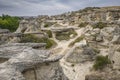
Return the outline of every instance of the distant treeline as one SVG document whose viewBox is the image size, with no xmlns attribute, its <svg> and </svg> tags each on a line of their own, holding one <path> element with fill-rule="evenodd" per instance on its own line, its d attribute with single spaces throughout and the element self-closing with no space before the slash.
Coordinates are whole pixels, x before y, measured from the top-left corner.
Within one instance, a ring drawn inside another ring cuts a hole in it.
<svg viewBox="0 0 120 80">
<path fill-rule="evenodd" d="M 4 15 L 0 16 L 0 28 L 4 29 L 8 29 L 12 32 L 13 32 L 18 28 L 19 24 L 20 17 L 19 19 L 19 17 L 15 17 L 7 15 L 2 14 Z"/>
</svg>

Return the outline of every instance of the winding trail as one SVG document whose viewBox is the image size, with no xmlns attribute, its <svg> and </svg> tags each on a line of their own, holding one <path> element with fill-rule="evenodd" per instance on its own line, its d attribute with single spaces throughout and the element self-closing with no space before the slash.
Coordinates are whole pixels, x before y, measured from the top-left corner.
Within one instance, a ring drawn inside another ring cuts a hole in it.
<svg viewBox="0 0 120 80">
<path fill-rule="evenodd" d="M 65 75 L 70 79 L 68 80 L 85 80 L 85 76 L 90 73 L 90 68 L 92 67 L 93 63 L 94 62 L 88 62 L 76 64 L 74 67 L 71 66 L 72 64 L 68 62 L 66 62 L 66 59 L 65 61 L 63 57 L 60 61 L 60 65 L 61 65 Z M 56 50 L 57 52 L 54 53 L 56 54 L 63 55 L 63 56 L 68 53 L 71 49 L 75 48 L 77 45 L 75 45 L 71 48 L 70 46 L 69 48 L 69 44 L 79 37 L 86 32 L 85 28 L 77 28 L 79 29 L 75 29 L 75 30 L 77 34 L 77 36 L 72 39 L 71 39 L 67 41 L 63 40 L 65 41 L 60 41 L 55 38 L 55 34 L 53 32 L 53 40 L 58 44 L 54 49 L 53 47 L 52 51 Z"/>
<path fill-rule="evenodd" d="M 69 44 L 75 40 L 87 31 L 90 30 L 88 25 L 88 28 L 78 28 L 74 26 L 71 26 L 67 25 L 67 27 L 64 28 L 73 28 L 77 34 L 78 35 L 73 38 L 66 41 L 67 40 L 64 40 L 60 41 L 55 38 L 55 35 L 54 30 L 65 29 L 61 27 L 60 29 L 60 27 L 58 28 L 48 27 L 50 28 L 41 28 L 44 30 L 51 30 L 53 35 L 53 38 L 52 38 L 57 44 L 57 46 L 56 47 L 51 49 L 51 52 L 55 55 L 59 55 L 63 56 L 63 57 L 60 61 L 60 64 L 63 70 L 65 75 L 70 79 L 68 80 L 85 80 L 85 76 L 90 73 L 90 68 L 92 67 L 93 63 L 94 62 L 89 62 L 89 61 L 87 62 L 75 64 L 74 68 L 72 65 L 71 67 L 72 63 L 67 62 L 64 57 L 69 51 L 75 50 L 73 49 L 77 46 L 79 46 L 79 44 L 77 45 L 72 46 L 74 47 L 69 47 Z M 62 26 L 66 26 L 66 25 L 62 25 Z"/>
<path fill-rule="evenodd" d="M 69 44 L 79 37 L 79 35 L 80 37 L 82 33 L 83 35 L 84 29 L 83 28 L 75 30 L 77 34 L 78 35 L 74 38 L 67 41 L 65 39 L 64 41 L 60 41 L 55 38 L 55 34 L 53 32 L 53 40 L 59 45 L 51 50 L 60 49 L 62 50 L 56 54 L 58 54 L 65 55 L 66 51 L 70 49 L 69 46 Z"/>
</svg>

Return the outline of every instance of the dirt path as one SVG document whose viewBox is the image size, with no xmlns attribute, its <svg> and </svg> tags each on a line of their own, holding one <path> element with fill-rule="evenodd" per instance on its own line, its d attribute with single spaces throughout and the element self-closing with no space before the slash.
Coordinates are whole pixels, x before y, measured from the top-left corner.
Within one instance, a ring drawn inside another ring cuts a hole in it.
<svg viewBox="0 0 120 80">
<path fill-rule="evenodd" d="M 61 51 L 56 54 L 60 54 L 64 55 L 66 51 L 70 49 L 68 46 L 69 46 L 69 44 L 79 37 L 83 32 L 85 30 L 81 29 L 77 29 L 79 30 L 75 30 L 78 35 L 74 38 L 67 41 L 63 40 L 65 41 L 60 41 L 55 38 L 55 34 L 53 34 L 53 40 L 59 45 L 52 50 L 58 49 L 61 49 Z"/>
<path fill-rule="evenodd" d="M 89 74 L 90 70 L 91 66 L 92 68 L 93 63 L 91 62 L 80 63 L 75 65 L 73 68 L 71 65 L 71 63 L 66 62 L 64 59 L 64 58 L 60 60 L 60 65 L 61 65 L 65 75 L 70 79 L 68 80 L 85 80 L 85 75 Z M 67 41 L 60 41 L 55 38 L 55 34 L 53 32 L 53 40 L 57 42 L 55 43 L 59 44 L 54 48 L 53 47 L 52 51 L 56 50 L 55 55 L 57 52 L 57 56 L 58 54 L 63 55 L 64 55 L 70 50 L 72 49 L 69 47 L 69 44 L 79 37 L 85 32 L 84 28 L 80 28 L 82 29 L 77 29 L 75 30 L 78 35 L 74 38 Z M 75 45 L 71 48 L 73 49 L 76 45 Z"/>
</svg>

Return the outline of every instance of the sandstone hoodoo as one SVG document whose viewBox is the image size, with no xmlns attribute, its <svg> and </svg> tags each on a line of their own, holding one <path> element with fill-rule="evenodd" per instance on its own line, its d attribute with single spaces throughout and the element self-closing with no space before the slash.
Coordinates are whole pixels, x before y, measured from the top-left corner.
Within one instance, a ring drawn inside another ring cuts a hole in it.
<svg viewBox="0 0 120 80">
<path fill-rule="evenodd" d="M 51 16 L 47 16 L 27 17 L 20 17 L 19 21 L 19 25 L 17 29 L 13 32 L 11 28 L 5 29 L 0 29 L 0 80 L 120 80 L 120 6 L 113 6 L 111 7 L 88 7 L 84 9 L 70 12 L 58 15 Z"/>
</svg>

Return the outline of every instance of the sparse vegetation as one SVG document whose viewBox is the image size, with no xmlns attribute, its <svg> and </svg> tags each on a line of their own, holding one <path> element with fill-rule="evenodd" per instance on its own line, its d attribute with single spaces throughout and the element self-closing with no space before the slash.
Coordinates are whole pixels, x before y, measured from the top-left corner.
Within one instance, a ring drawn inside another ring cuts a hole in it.
<svg viewBox="0 0 120 80">
<path fill-rule="evenodd" d="M 67 31 L 61 32 L 57 32 L 56 35 L 56 39 L 61 40 L 69 40 L 69 39 L 74 37 L 78 34 L 72 29 Z M 71 38 L 70 35 L 73 35 Z"/>
<path fill-rule="evenodd" d="M 49 27 L 49 25 L 47 24 L 45 24 L 44 27 Z"/>
<path fill-rule="evenodd" d="M 96 48 L 93 48 L 94 52 L 96 53 L 100 53 L 100 50 Z"/>
<path fill-rule="evenodd" d="M 106 66 L 111 63 L 109 59 L 108 60 L 108 56 L 97 56 L 95 60 L 95 62 L 93 66 L 94 69 L 96 70 L 100 70 L 104 68 Z"/>
<path fill-rule="evenodd" d="M 93 28 L 98 28 L 103 29 L 101 28 L 107 27 L 107 23 L 99 22 L 95 24 L 94 23 Z"/>
<path fill-rule="evenodd" d="M 83 12 L 84 11 L 85 12 L 90 11 L 88 10 L 93 11 L 95 10 L 93 9 L 100 9 L 100 7 L 87 7 L 82 10 L 79 11 Z"/>
<path fill-rule="evenodd" d="M 49 38 L 52 38 L 52 32 L 49 30 L 44 31 L 48 34 Z"/>
<path fill-rule="evenodd" d="M 84 39 L 84 36 L 83 35 L 81 36 L 76 39 L 74 40 L 76 41 L 71 42 L 69 45 L 69 47 L 73 46 L 75 43 L 79 42 Z"/>
<path fill-rule="evenodd" d="M 49 27 L 53 25 L 54 24 L 56 23 L 50 22 L 46 22 L 44 26 L 45 27 Z"/>
<path fill-rule="evenodd" d="M 12 17 L 8 15 L 2 15 L 0 18 L 0 28 L 4 29 L 8 29 L 12 32 L 13 32 L 18 28 L 19 24 L 19 18 L 17 17 Z"/>
<path fill-rule="evenodd" d="M 57 44 L 54 40 L 48 39 L 45 41 L 47 45 L 46 46 L 47 49 L 52 47 L 53 46 Z"/>
<path fill-rule="evenodd" d="M 89 24 L 87 22 L 83 22 L 79 24 L 78 27 L 85 27 Z"/>
<path fill-rule="evenodd" d="M 21 39 L 20 43 L 29 43 L 27 42 L 36 43 L 46 43 L 46 48 L 50 48 L 55 45 L 56 45 L 56 42 L 55 41 L 48 38 L 42 37 L 44 38 L 39 38 L 31 34 L 25 34 Z"/>
<path fill-rule="evenodd" d="M 71 67 L 74 67 L 76 65 L 73 63 L 72 62 Z"/>
</svg>

